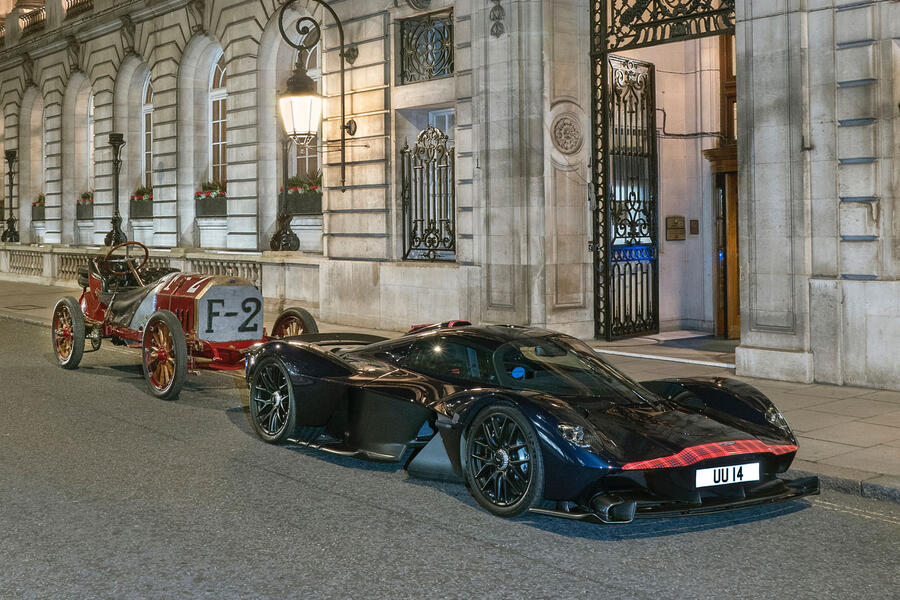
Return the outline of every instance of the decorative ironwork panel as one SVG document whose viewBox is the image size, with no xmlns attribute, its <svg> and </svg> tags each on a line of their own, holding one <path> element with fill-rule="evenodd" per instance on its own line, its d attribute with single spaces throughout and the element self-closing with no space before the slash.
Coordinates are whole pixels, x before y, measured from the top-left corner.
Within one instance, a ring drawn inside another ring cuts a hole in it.
<svg viewBox="0 0 900 600">
<path fill-rule="evenodd" d="M 735 30 L 735 0 L 594 0 L 594 36 L 599 38 L 594 45 L 608 51 L 623 50 L 673 41 L 726 33 Z"/>
<path fill-rule="evenodd" d="M 455 260 L 456 205 L 455 200 L 455 162 L 454 147 L 450 145 L 448 136 L 439 129 L 429 126 L 420 133 L 414 146 L 410 149 L 407 142 L 401 152 L 402 187 L 401 193 L 404 227 L 404 259 L 415 260 Z"/>
<path fill-rule="evenodd" d="M 652 64 L 608 55 L 608 73 L 604 143 L 606 191 L 603 204 L 606 220 L 606 291 L 605 311 L 606 338 L 611 339 L 658 331 L 657 208 L 658 167 L 656 131 L 654 69 Z"/>
<path fill-rule="evenodd" d="M 452 11 L 400 20 L 400 84 L 407 84 L 451 76 L 454 71 L 453 28 Z"/>
</svg>

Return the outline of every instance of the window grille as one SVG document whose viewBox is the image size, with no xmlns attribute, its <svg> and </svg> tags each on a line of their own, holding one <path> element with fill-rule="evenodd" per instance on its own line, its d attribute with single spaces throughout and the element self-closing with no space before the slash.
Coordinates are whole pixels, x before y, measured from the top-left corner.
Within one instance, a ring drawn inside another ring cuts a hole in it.
<svg viewBox="0 0 900 600">
<path fill-rule="evenodd" d="M 452 12 L 445 12 L 400 20 L 400 84 L 407 84 L 452 76 L 454 71 L 453 28 Z"/>
<path fill-rule="evenodd" d="M 404 259 L 433 261 L 442 260 L 455 260 L 456 209 L 455 202 L 455 166 L 454 149 L 445 133 L 430 125 L 420 133 L 412 149 L 406 144 L 401 151 L 402 186 L 401 193 L 404 228 Z"/>
<path fill-rule="evenodd" d="M 227 140 L 227 110 L 226 105 L 227 93 L 226 86 L 227 78 L 223 54 L 213 68 L 210 87 L 210 180 L 224 185 L 227 181 L 227 160 L 226 156 Z"/>
</svg>

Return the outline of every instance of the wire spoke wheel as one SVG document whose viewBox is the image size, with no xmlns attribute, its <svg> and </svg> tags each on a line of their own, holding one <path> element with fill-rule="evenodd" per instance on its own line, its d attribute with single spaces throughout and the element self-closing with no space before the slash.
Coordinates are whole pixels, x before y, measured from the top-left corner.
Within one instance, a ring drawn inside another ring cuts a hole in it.
<svg viewBox="0 0 900 600">
<path fill-rule="evenodd" d="M 71 297 L 65 297 L 58 301 L 54 308 L 51 323 L 51 335 L 53 348 L 60 366 L 66 369 L 74 369 L 78 367 L 84 351 L 85 337 L 85 328 L 84 317 L 78 301 Z"/>
<path fill-rule="evenodd" d="M 179 394 L 186 378 L 188 356 L 185 336 L 180 323 L 173 313 L 164 309 L 153 314 L 148 321 L 143 333 L 142 346 L 142 363 L 144 375 L 152 393 L 157 397 L 168 400 L 175 399 Z"/>
<path fill-rule="evenodd" d="M 273 325 L 272 336 L 277 338 L 281 338 L 318 333 L 317 325 L 313 316 L 307 311 L 301 308 L 293 307 L 287 309 L 280 314 Z"/>
<path fill-rule="evenodd" d="M 166 323 L 161 320 L 157 320 L 149 325 L 147 329 L 151 344 L 145 350 L 145 360 L 147 367 L 147 371 L 150 375 L 150 383 L 155 389 L 161 392 L 168 390 L 174 380 L 175 366 L 175 358 L 174 341 L 172 333 Z"/>
<path fill-rule="evenodd" d="M 53 328 L 54 342 L 56 349 L 58 358 L 63 361 L 67 360 L 71 355 L 73 346 L 72 339 L 72 320 L 71 315 L 67 307 L 63 305 L 57 308 L 53 316 Z"/>
<path fill-rule="evenodd" d="M 296 410 L 294 393 L 285 368 L 278 359 L 269 359 L 259 365 L 252 376 L 250 388 L 250 413 L 252 425 L 261 438 L 271 443 L 285 442 L 294 433 L 296 420 Z"/>
<path fill-rule="evenodd" d="M 478 502 L 499 516 L 515 516 L 531 507 L 538 499 L 538 493 L 543 487 L 543 465 L 535 435 L 528 421 L 516 409 L 506 406 L 487 408 L 475 418 L 467 434 L 467 454 L 466 475 L 470 491 Z"/>
</svg>

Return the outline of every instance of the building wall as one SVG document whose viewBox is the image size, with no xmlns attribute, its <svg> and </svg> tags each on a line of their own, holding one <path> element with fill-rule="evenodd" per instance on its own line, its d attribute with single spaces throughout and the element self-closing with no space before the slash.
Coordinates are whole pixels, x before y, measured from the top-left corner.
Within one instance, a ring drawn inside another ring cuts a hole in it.
<svg viewBox="0 0 900 600">
<path fill-rule="evenodd" d="M 592 286 L 587 239 L 588 122 L 590 89 L 586 54 L 571 52 L 572 45 L 587 46 L 588 0 L 523 1 L 435 0 L 427 1 L 336 0 L 329 3 L 343 20 L 346 42 L 360 53 L 345 75 L 347 117 L 355 119 L 359 129 L 347 144 L 346 191 L 342 191 L 338 155 L 340 87 L 338 30 L 325 18 L 323 64 L 325 161 L 321 253 L 302 252 L 285 255 L 265 251 L 275 227 L 280 172 L 279 124 L 274 102 L 294 62 L 276 27 L 278 2 L 168 0 L 163 2 L 95 0 L 92 12 L 67 20 L 60 0 L 50 0 L 46 30 L 22 37 L 17 25 L 22 2 L 8 16 L 4 51 L 0 53 L 0 78 L 6 147 L 25 149 L 44 140 L 47 145 L 47 175 L 42 179 L 30 159 L 17 184 L 31 194 L 46 187 L 46 219 L 39 231 L 31 227 L 24 195 L 21 228 L 24 242 L 73 243 L 72 190 L 63 189 L 73 148 L 62 141 L 75 114 L 64 114 L 65 97 L 87 80 L 94 97 L 95 159 L 93 244 L 101 244 L 112 217 L 112 155 L 106 139 L 112 130 L 127 134 L 119 205 L 127 234 L 161 248 L 198 249 L 216 226 L 228 258 L 259 261 L 265 296 L 283 302 L 298 300 L 317 310 L 323 320 L 378 327 L 404 327 L 414 322 L 452 319 L 547 324 L 587 337 L 591 335 Z M 403 262 L 398 154 L 414 120 L 437 107 L 455 110 L 457 253 L 454 263 Z M 223 52 L 228 71 L 228 217 L 220 221 L 196 219 L 193 197 L 203 170 L 206 75 L 217 52 Z M 398 84 L 399 20 L 423 12 L 453 9 L 455 66 L 453 77 L 408 85 Z M 137 182 L 139 133 L 135 92 L 148 73 L 153 87 L 153 218 L 145 221 L 130 218 L 127 199 Z M 43 135 L 25 131 L 23 108 L 47 122 Z M 319 9 L 312 3 L 298 2 L 298 15 Z"/>
<path fill-rule="evenodd" d="M 841 0 L 820 0 L 804 2 L 737 2 L 737 14 L 742 276 L 742 340 L 737 352 L 738 372 L 799 381 L 818 381 L 900 389 L 900 289 L 898 285 L 897 170 L 898 57 L 896 39 L 900 33 L 900 3 L 889 1 L 853 2 Z"/>
</svg>

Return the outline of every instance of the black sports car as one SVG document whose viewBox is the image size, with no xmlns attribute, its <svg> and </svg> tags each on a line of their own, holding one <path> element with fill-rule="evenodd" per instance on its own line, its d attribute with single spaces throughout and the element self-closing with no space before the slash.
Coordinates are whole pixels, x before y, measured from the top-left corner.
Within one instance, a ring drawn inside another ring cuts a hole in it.
<svg viewBox="0 0 900 600">
<path fill-rule="evenodd" d="M 463 479 L 477 502 L 494 514 L 509 517 L 528 511 L 574 519 L 624 523 L 636 517 L 709 512 L 818 494 L 818 477 L 788 480 L 776 476 L 786 471 L 797 452 L 797 439 L 774 404 L 754 387 L 732 379 L 668 379 L 637 383 L 598 357 L 588 345 L 572 337 L 546 330 L 514 326 L 474 326 L 458 321 L 419 327 L 396 339 L 350 334 L 314 334 L 263 343 L 249 351 L 246 364 L 252 426 L 263 440 L 274 443 L 292 440 L 321 450 L 379 461 L 403 462 L 409 473 L 434 478 Z"/>
</svg>

